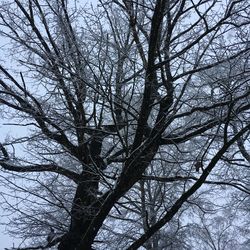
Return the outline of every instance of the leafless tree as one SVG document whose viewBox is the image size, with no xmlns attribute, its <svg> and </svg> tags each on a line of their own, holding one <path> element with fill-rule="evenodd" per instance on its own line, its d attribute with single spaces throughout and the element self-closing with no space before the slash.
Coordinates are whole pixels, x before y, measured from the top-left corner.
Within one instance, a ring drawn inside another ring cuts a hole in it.
<svg viewBox="0 0 250 250">
<path fill-rule="evenodd" d="M 208 249 L 215 250 L 219 250 L 234 249 L 235 247 L 238 249 L 245 249 L 243 248 L 250 245 L 248 244 L 243 244 L 243 247 L 240 241 L 240 237 L 244 236 L 244 232 L 240 232 L 238 226 L 234 225 L 234 221 L 233 217 L 229 216 L 218 216 L 207 219 L 205 217 L 205 213 L 201 218 L 201 223 L 189 226 L 191 237 L 193 240 L 193 248 Z M 238 234 L 238 237 L 233 236 Z"/>
<path fill-rule="evenodd" d="M 104 249 L 191 249 L 192 244 L 187 242 L 192 210 L 194 216 L 199 210 L 208 213 L 216 210 L 220 204 L 212 201 L 222 193 L 231 198 L 232 205 L 237 203 L 237 197 L 249 197 L 249 112 L 250 108 L 249 67 L 249 2 L 245 0 L 218 1 L 214 0 L 99 0 L 97 5 L 83 5 L 77 1 L 57 0 L 1 1 L 0 15 L 1 35 L 5 37 L 7 57 L 2 59 L 0 85 L 0 106 L 1 116 L 8 121 L 8 126 L 25 127 L 25 134 L 18 136 L 9 136 L 0 144 L 2 175 L 2 184 L 14 192 L 2 193 L 5 209 L 14 215 L 10 216 L 10 233 L 20 236 L 26 245 L 22 249 L 57 249 L 61 250 Z"/>
</svg>

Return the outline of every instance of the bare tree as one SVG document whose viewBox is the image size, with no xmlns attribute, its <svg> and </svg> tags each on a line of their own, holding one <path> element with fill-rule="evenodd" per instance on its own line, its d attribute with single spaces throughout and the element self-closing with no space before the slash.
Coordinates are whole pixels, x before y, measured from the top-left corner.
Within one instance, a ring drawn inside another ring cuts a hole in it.
<svg viewBox="0 0 250 250">
<path fill-rule="evenodd" d="M 207 219 L 205 217 L 205 213 L 201 218 L 201 223 L 190 226 L 189 227 L 191 230 L 191 238 L 193 238 L 193 248 L 197 248 L 200 246 L 201 249 L 221 250 L 232 249 L 236 247 L 238 249 L 244 249 L 244 246 L 240 243 L 241 239 L 240 238 L 245 236 L 244 233 L 240 232 L 238 226 L 234 225 L 233 217 L 229 216 L 226 217 L 222 216 L 218 216 Z M 245 244 L 245 246 L 249 247 L 249 244 Z M 238 234 L 238 237 L 233 236 Z"/>
<path fill-rule="evenodd" d="M 9 42 L 8 51 L 11 60 L 0 66 L 0 105 L 2 117 L 9 120 L 9 125 L 27 127 L 27 132 L 24 136 L 7 138 L 0 144 L 1 154 L 0 164 L 4 173 L 3 184 L 16 193 L 4 194 L 6 209 L 16 215 L 12 217 L 10 233 L 21 237 L 28 244 L 21 249 L 45 249 L 74 250 L 98 248 L 125 249 L 137 249 L 142 246 L 148 249 L 191 249 L 192 245 L 184 240 L 188 236 L 187 225 L 183 218 L 196 207 L 207 212 L 214 210 L 216 205 L 211 202 L 212 195 L 217 195 L 224 189 L 229 196 L 236 190 L 239 195 L 249 196 L 249 115 L 249 35 L 247 29 L 249 25 L 249 4 L 247 0 L 228 1 L 204 0 L 181 1 L 173 0 L 99 0 L 97 6 L 82 6 L 77 1 L 57 0 L 16 0 L 12 2 L 1 1 L 0 15 L 1 33 Z M 21 144 L 26 154 L 16 155 L 14 148 Z"/>
</svg>

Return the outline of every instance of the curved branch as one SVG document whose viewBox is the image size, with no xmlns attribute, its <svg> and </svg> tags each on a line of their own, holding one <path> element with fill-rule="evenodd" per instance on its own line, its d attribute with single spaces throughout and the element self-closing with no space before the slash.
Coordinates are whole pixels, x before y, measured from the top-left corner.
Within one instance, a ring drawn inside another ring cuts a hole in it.
<svg viewBox="0 0 250 250">
<path fill-rule="evenodd" d="M 8 161 L 10 159 L 9 156 L 8 152 L 7 151 L 2 144 L 1 142 L 0 145 L 0 150 L 2 151 L 4 158 L 3 159 L 4 161 Z M 1 159 L 0 161 L 1 163 Z"/>
<path fill-rule="evenodd" d="M 172 177 L 167 177 L 149 176 L 143 176 L 142 178 L 145 180 L 152 180 L 160 182 L 170 182 L 181 181 L 185 181 L 189 180 L 198 181 L 199 178 L 191 176 L 189 177 L 178 176 Z M 239 183 L 234 182 L 218 181 L 204 181 L 204 184 L 208 184 L 221 185 L 230 186 L 235 188 L 241 191 L 250 195 L 250 189 L 249 189 L 245 186 Z"/>
<path fill-rule="evenodd" d="M 80 175 L 57 165 L 55 164 L 39 164 L 23 166 L 18 166 L 14 164 L 9 163 L 9 158 L 6 158 L 6 156 L 5 159 L 0 160 L 0 166 L 4 169 L 9 171 L 22 173 L 33 172 L 50 172 L 57 173 L 66 177 L 72 180 L 77 183 L 80 181 Z M 0 143 L 0 148 L 4 155 L 5 156 L 5 152 L 7 152 Z M 8 153 L 7 156 L 8 157 Z"/>
<path fill-rule="evenodd" d="M 62 237 L 63 236 L 59 237 L 55 238 L 55 239 L 44 246 L 40 245 L 40 246 L 33 247 L 15 248 L 16 247 L 9 248 L 5 248 L 5 250 L 42 250 L 49 249 L 57 244 L 61 241 Z"/>
<path fill-rule="evenodd" d="M 237 141 L 237 144 L 240 151 L 243 157 L 250 163 L 250 155 L 247 151 L 244 145 L 243 139 L 241 138 L 240 137 Z M 237 129 L 236 125 L 231 126 L 233 127 L 233 129 L 234 133 L 238 133 L 238 129 Z"/>
<path fill-rule="evenodd" d="M 174 204 L 159 221 L 149 228 L 147 232 L 144 234 L 129 247 L 127 248 L 131 250 L 136 249 L 137 249 L 141 246 L 156 232 L 161 228 L 174 217 L 179 210 L 182 206 L 188 199 L 190 197 L 203 185 L 212 170 L 216 165 L 221 158 L 222 155 L 228 150 L 230 146 L 236 142 L 238 138 L 239 138 L 250 129 L 250 123 L 246 126 L 239 132 L 230 140 L 225 144 L 223 146 L 212 159 L 199 178 L 193 185 L 190 189 L 183 193 L 180 197 Z"/>
</svg>

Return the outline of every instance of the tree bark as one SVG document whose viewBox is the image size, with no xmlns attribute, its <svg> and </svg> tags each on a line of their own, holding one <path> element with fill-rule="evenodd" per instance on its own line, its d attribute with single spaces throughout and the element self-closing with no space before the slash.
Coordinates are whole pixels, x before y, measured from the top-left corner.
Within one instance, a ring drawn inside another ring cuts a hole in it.
<svg viewBox="0 0 250 250">
<path fill-rule="evenodd" d="M 58 247 L 59 250 L 75 250 L 78 246 L 81 241 L 81 239 L 85 233 L 88 229 L 92 221 L 93 217 L 95 217 L 98 211 L 97 204 L 97 195 L 98 189 L 99 179 L 98 175 L 90 170 L 87 170 L 83 175 L 82 180 L 79 184 L 76 191 L 72 207 L 71 213 L 72 213 L 71 217 L 71 221 L 70 225 L 69 230 L 64 236 Z M 84 249 L 91 249 L 91 243 Z"/>
</svg>

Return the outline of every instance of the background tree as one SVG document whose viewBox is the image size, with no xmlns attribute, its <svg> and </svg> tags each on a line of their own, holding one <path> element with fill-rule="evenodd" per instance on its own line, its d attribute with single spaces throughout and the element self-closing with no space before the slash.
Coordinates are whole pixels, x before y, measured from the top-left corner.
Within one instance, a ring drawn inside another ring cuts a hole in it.
<svg viewBox="0 0 250 250">
<path fill-rule="evenodd" d="M 217 1 L 199 0 L 195 1 L 155 0 L 132 1 L 128 0 L 99 1 L 97 6 L 83 6 L 76 2 L 61 0 L 32 0 L 15 2 L 2 1 L 0 15 L 1 33 L 10 43 L 8 64 L 1 64 L 0 94 L 1 114 L 3 118 L 9 119 L 12 126 L 26 126 L 27 132 L 24 136 L 7 138 L 0 144 L 1 154 L 0 164 L 5 175 L 2 181 L 12 192 L 2 194 L 7 211 L 14 214 L 10 219 L 10 233 L 21 237 L 29 249 L 56 248 L 62 250 L 89 249 L 93 247 L 99 249 L 136 249 L 142 246 L 147 249 L 192 249 L 199 240 L 203 242 L 211 233 L 197 235 L 193 243 L 191 233 L 200 227 L 208 232 L 210 222 L 217 223 L 213 213 L 221 213 L 220 209 L 231 205 L 230 213 L 236 217 L 248 214 L 246 202 L 249 198 L 249 93 L 249 29 L 249 1 Z M 25 154 L 17 155 L 14 148 L 21 144 Z M 199 225 L 195 224 L 195 216 L 202 214 Z M 247 233 L 241 233 L 242 241 L 247 244 Z M 213 244 L 217 239 L 212 238 L 207 244 Z M 228 243 L 222 234 L 223 246 Z M 223 195 L 224 200 L 214 199 Z"/>
</svg>

